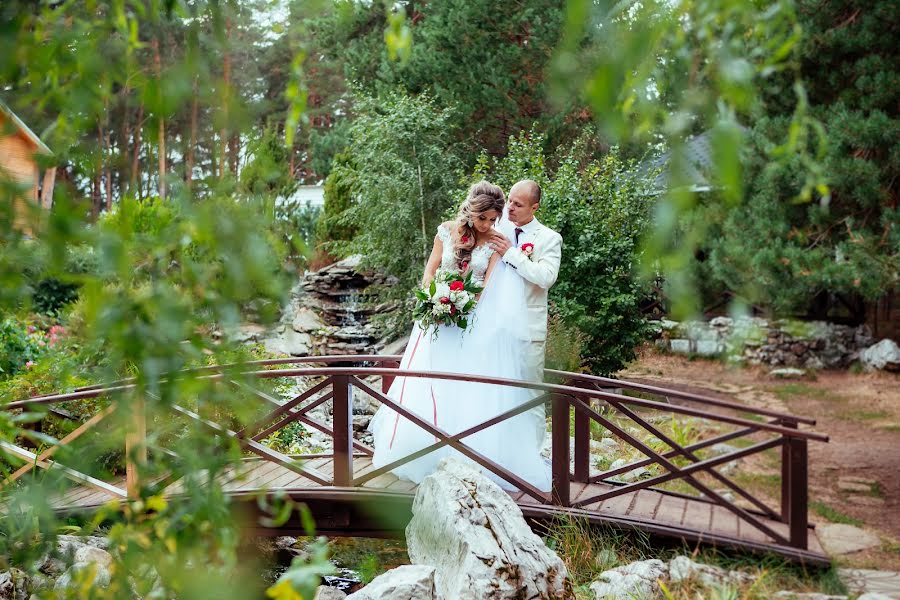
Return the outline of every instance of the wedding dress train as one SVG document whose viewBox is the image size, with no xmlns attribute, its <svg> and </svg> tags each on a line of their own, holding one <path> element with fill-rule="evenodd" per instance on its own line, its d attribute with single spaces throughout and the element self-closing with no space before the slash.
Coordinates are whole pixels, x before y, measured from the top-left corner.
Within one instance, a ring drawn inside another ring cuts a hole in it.
<svg viewBox="0 0 900 600">
<path fill-rule="evenodd" d="M 401 369 L 522 380 L 528 376 L 525 355 L 528 345 L 522 321 L 526 307 L 523 281 L 512 269 L 499 260 L 476 307 L 471 325 L 466 332 L 452 326 L 440 326 L 435 335 L 415 324 L 401 363 Z M 391 399 L 437 428 L 451 435 L 464 431 L 534 399 L 540 393 L 524 388 L 432 378 L 397 377 L 387 393 Z M 546 431 L 543 407 L 539 406 L 466 437 L 461 442 L 542 491 L 550 490 L 550 467 L 540 454 Z M 372 463 L 377 467 L 384 466 L 432 445 L 438 441 L 433 435 L 384 404 L 377 412 L 369 427 L 374 437 L 375 453 Z M 418 482 L 434 471 L 439 461 L 449 455 L 471 460 L 447 445 L 393 469 L 398 477 Z M 470 265 L 474 276 L 483 278 L 492 252 L 486 245 L 474 250 Z M 482 467 L 485 474 L 507 489 L 517 489 L 514 485 Z M 438 235 L 447 238 L 443 249 L 450 247 L 448 231 L 439 229 Z"/>
</svg>

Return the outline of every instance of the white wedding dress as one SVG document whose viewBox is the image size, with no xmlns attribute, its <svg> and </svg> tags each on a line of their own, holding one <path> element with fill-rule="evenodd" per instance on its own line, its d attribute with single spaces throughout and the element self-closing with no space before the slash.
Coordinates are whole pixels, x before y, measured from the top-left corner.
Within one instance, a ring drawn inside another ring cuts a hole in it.
<svg viewBox="0 0 900 600">
<path fill-rule="evenodd" d="M 527 377 L 524 356 L 529 343 L 525 336 L 524 316 L 526 312 L 524 284 L 520 276 L 502 261 L 498 260 L 475 309 L 474 316 L 467 332 L 453 326 L 439 326 L 436 336 L 415 324 L 401 363 L 401 369 L 420 371 L 443 372 L 521 380 Z M 451 435 L 473 427 L 535 398 L 539 393 L 530 389 L 431 378 L 397 377 L 387 395 L 394 401 L 436 427 Z M 550 491 L 550 467 L 540 454 L 546 431 L 543 406 L 500 422 L 460 441 L 542 491 Z M 434 436 L 384 404 L 377 412 L 368 429 L 373 433 L 375 450 L 373 465 L 383 467 L 438 442 Z M 440 459 L 451 455 L 466 460 L 461 453 L 446 445 L 391 470 L 400 478 L 418 482 L 434 471 Z M 484 280 L 493 251 L 488 245 L 473 249 L 470 265 L 476 283 Z M 455 265 L 450 231 L 441 224 L 437 233 L 443 244 L 441 269 L 455 270 Z M 506 489 L 515 490 L 516 486 L 483 468 L 484 473 Z"/>
</svg>

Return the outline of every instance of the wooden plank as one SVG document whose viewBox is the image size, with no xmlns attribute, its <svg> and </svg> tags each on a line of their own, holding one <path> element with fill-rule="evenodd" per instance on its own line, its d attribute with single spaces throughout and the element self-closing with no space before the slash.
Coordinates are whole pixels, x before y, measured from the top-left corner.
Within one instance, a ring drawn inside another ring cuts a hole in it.
<svg viewBox="0 0 900 600">
<path fill-rule="evenodd" d="M 275 463 L 266 461 L 264 464 L 254 465 L 250 470 L 247 477 L 240 480 L 236 479 L 223 486 L 224 491 L 235 491 L 256 489 L 258 481 L 265 481 L 266 476 L 275 470 L 279 466 Z"/>
<path fill-rule="evenodd" d="M 713 505 L 705 502 L 687 501 L 686 508 L 682 524 L 684 526 L 691 529 L 702 532 L 711 532 L 712 510 Z"/>
<path fill-rule="evenodd" d="M 633 500 L 636 492 L 632 492 L 604 500 L 599 509 L 600 511 L 609 515 L 622 516 L 626 516 Z"/>
<path fill-rule="evenodd" d="M 389 485 L 385 489 L 392 491 L 405 492 L 410 492 L 416 489 L 419 485 L 414 482 L 398 478 L 395 482 Z"/>
<path fill-rule="evenodd" d="M 301 479 L 306 479 L 306 478 L 292 471 L 280 467 L 277 476 L 266 484 L 265 488 L 269 490 L 274 490 L 283 489 L 291 487 L 293 483 Z"/>
<path fill-rule="evenodd" d="M 738 523 L 738 519 L 737 515 L 721 506 L 713 506 L 711 532 L 715 534 L 735 537 L 739 537 Z"/>
<path fill-rule="evenodd" d="M 387 489 L 400 478 L 390 472 L 378 476 L 362 484 L 364 488 L 378 489 Z"/>
<path fill-rule="evenodd" d="M 687 502 L 685 499 L 661 494 L 662 498 L 656 513 L 655 520 L 659 522 L 674 525 L 680 525 L 683 517 Z"/>
<path fill-rule="evenodd" d="M 662 494 L 649 490 L 640 490 L 629 512 L 629 516 L 646 520 L 654 520 L 656 512 L 662 500 Z"/>
</svg>

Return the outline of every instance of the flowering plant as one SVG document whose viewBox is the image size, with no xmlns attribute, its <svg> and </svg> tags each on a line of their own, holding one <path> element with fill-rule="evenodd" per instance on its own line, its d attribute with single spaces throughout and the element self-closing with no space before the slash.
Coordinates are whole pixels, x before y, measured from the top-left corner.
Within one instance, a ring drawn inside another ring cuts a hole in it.
<svg viewBox="0 0 900 600">
<path fill-rule="evenodd" d="M 413 310 L 413 317 L 425 331 L 433 326 L 435 336 L 439 325 L 454 325 L 466 330 L 469 324 L 469 318 L 476 304 L 476 295 L 484 289 L 472 282 L 472 272 L 468 271 L 463 274 L 439 269 L 429 286 L 415 291 L 416 304 Z"/>
<path fill-rule="evenodd" d="M 525 243 L 520 246 L 520 249 L 526 257 L 530 260 L 534 250 L 534 243 Z"/>
</svg>

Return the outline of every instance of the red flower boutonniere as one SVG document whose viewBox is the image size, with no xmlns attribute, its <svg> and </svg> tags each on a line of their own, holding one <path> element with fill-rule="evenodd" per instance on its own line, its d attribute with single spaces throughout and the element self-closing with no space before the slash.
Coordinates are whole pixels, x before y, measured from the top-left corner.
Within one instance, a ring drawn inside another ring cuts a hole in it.
<svg viewBox="0 0 900 600">
<path fill-rule="evenodd" d="M 532 255 L 534 251 L 534 243 L 525 243 L 520 246 L 520 249 L 525 256 L 530 260 Z"/>
</svg>

